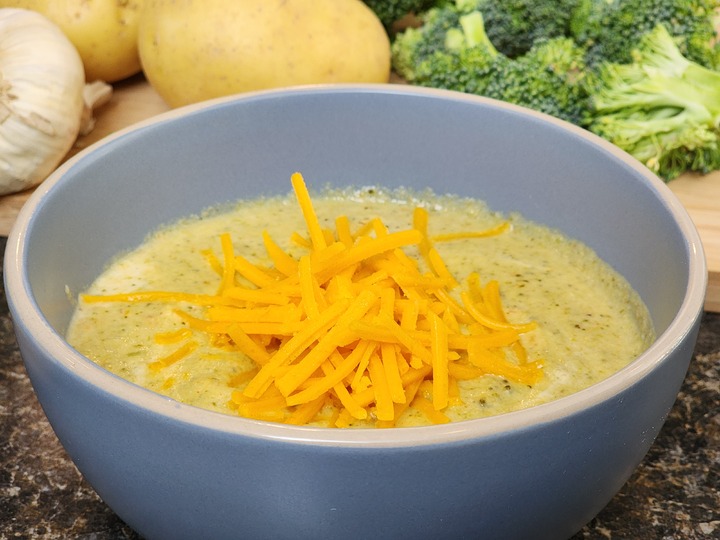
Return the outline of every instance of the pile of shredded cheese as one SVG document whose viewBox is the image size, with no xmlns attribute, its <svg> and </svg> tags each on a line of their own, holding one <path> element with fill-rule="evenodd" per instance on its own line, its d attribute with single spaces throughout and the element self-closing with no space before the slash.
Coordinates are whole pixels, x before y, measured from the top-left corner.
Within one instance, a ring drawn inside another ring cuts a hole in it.
<svg viewBox="0 0 720 540">
<path fill-rule="evenodd" d="M 204 252 L 221 281 L 216 295 L 155 291 L 108 295 L 82 295 L 84 302 L 185 302 L 204 307 L 204 319 L 177 308 L 174 312 L 186 323 L 180 331 L 156 334 L 156 342 L 175 348 L 172 353 L 148 363 L 148 369 L 156 371 L 183 360 L 198 347 L 195 332 L 210 334 L 214 346 L 233 349 L 253 360 L 257 368 L 229 379 L 230 407 L 243 417 L 301 425 L 312 423 L 345 428 L 359 420 L 377 427 L 391 427 L 409 407 L 419 411 L 432 423 L 450 422 L 444 411 L 460 399 L 457 381 L 492 375 L 531 385 L 542 377 L 542 361 L 530 361 L 519 337 L 535 328 L 535 323 L 512 324 L 505 317 L 496 280 L 482 285 L 478 274 L 470 274 L 462 285 L 448 269 L 433 243 L 501 234 L 510 227 L 506 222 L 492 229 L 431 237 L 428 233 L 428 212 L 415 207 L 412 228 L 391 233 L 379 218 L 372 219 L 353 232 L 347 216 L 336 217 L 334 230 L 321 227 L 302 175 L 294 173 L 291 182 L 307 227 L 306 236 L 295 231 L 290 240 L 306 249 L 304 256 L 293 257 L 264 231 L 263 242 L 272 265 L 263 267 L 235 253 L 229 232 L 220 236 L 221 257 Z M 409 247 L 415 245 L 419 258 L 408 255 Z"/>
</svg>

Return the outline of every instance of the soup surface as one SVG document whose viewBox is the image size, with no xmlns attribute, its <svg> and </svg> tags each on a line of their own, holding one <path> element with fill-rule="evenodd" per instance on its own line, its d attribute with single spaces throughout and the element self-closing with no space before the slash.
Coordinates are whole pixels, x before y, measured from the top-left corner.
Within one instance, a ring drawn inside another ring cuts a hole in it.
<svg viewBox="0 0 720 540">
<path fill-rule="evenodd" d="M 481 284 L 496 283 L 502 303 L 504 322 L 518 330 L 518 344 L 488 349 L 489 359 L 500 358 L 508 370 L 466 361 L 463 350 L 442 353 L 455 363 L 445 381 L 447 401 L 431 409 L 411 400 L 395 399 L 395 417 L 376 425 L 378 403 L 369 398 L 361 404 L 368 416 L 344 414 L 336 385 L 317 400 L 304 423 L 335 427 L 407 426 L 485 417 L 537 405 L 568 395 L 604 379 L 636 358 L 655 338 L 645 306 L 626 281 L 583 244 L 515 215 L 503 215 L 492 211 L 481 201 L 425 193 L 364 188 L 349 190 L 327 190 L 314 195 L 312 204 L 320 226 L 332 230 L 337 216 L 346 216 L 354 231 L 375 224 L 374 236 L 385 234 L 375 217 L 380 217 L 388 232 L 413 229 L 415 208 L 422 208 L 427 218 L 427 234 L 450 274 L 461 284 L 474 275 Z M 113 373 L 176 400 L 215 411 L 285 421 L 299 405 L 245 413 L 243 392 L 259 365 L 232 345 L 241 339 L 198 327 L 208 308 L 192 301 L 145 298 L 120 300 L 106 296 L 141 291 L 179 292 L 215 296 L 223 277 L 221 235 L 230 233 L 233 255 L 266 270 L 274 267 L 262 231 L 296 262 L 307 252 L 308 223 L 293 196 L 237 202 L 231 208 L 215 209 L 155 232 L 139 248 L 116 259 L 86 292 L 94 301 L 80 300 L 68 331 L 68 340 L 78 350 Z M 401 357 L 399 342 L 388 348 L 377 345 L 377 357 L 386 360 L 386 351 L 400 374 L 406 373 L 417 359 L 412 352 Z M 343 380 L 348 392 L 359 396 L 375 378 L 371 363 L 366 371 L 350 373 Z M 445 332 L 464 316 L 442 307 L 435 299 L 430 305 Z M 339 366 L 355 344 L 350 337 L 322 366 L 325 376 Z M 291 336 L 269 338 L 246 331 L 242 335 L 266 350 L 279 349 Z M 420 245 L 407 245 L 402 250 L 426 274 Z M 425 385 L 413 387 L 415 394 L 433 400 L 432 375 L 427 375 Z M 324 375 L 319 368 L 298 387 L 298 392 Z M 251 289 L 256 286 L 238 274 L 231 285 Z M 486 234 L 452 236 L 466 231 L 492 231 Z M 461 294 L 462 285 L 448 288 L 450 296 Z M 478 332 L 502 334 L 504 326 Z M 515 378 L 513 366 L 521 366 Z"/>
</svg>

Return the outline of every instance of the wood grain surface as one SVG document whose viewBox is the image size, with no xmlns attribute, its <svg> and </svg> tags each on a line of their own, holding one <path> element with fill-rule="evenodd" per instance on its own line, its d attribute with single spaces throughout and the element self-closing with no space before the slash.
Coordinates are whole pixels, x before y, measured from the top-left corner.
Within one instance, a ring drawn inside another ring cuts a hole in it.
<svg viewBox="0 0 720 540">
<path fill-rule="evenodd" d="M 677 196 L 690 215 L 698 229 L 706 252 L 709 271 L 709 284 L 705 308 L 709 311 L 720 312 L 720 170 L 704 176 L 688 174 L 670 182 L 669 187 Z M 112 100 L 96 112 L 96 125 L 91 133 L 78 139 L 66 158 L 70 157 L 95 142 L 116 131 L 170 109 L 155 91 L 149 86 L 142 76 L 136 76 L 120 83 L 115 84 Z M 20 209 L 33 191 L 28 190 L 23 192 L 0 197 L 0 236 L 7 236 Z"/>
</svg>

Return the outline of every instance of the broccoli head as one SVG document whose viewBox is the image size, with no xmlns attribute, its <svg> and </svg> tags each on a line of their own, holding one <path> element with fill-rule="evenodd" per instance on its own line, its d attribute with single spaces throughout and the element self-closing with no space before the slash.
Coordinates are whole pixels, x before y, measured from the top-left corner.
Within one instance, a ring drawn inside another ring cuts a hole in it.
<svg viewBox="0 0 720 540">
<path fill-rule="evenodd" d="M 439 47 L 435 47 L 416 64 L 413 75 L 413 82 L 418 85 L 452 90 L 480 95 L 484 94 L 493 74 L 504 59 L 493 46 L 485 34 L 481 13 L 477 11 L 466 13 L 455 11 L 454 25 L 444 29 L 444 34 L 427 36 L 443 44 Z M 443 25 L 449 23 L 453 18 L 443 16 Z"/>
<path fill-rule="evenodd" d="M 513 59 L 498 51 L 487 35 L 484 24 L 484 13 L 476 9 L 468 10 L 468 4 L 459 0 L 457 4 L 431 10 L 422 27 L 408 30 L 397 36 L 393 46 L 393 61 L 396 71 L 413 84 L 452 90 L 489 97 L 527 107 L 575 123 L 580 122 L 587 108 L 585 86 L 582 82 L 584 67 L 584 50 L 576 45 L 571 38 L 540 39 L 526 54 Z"/>
<path fill-rule="evenodd" d="M 592 97 L 588 129 L 625 150 L 667 181 L 686 171 L 708 172 L 720 168 L 720 73 L 685 58 L 664 25 L 658 25 L 650 32 L 644 35 L 629 64 L 605 63 L 600 67 L 595 76 L 589 77 Z"/>
<path fill-rule="evenodd" d="M 415 74 L 419 68 L 427 75 L 428 69 L 420 67 L 429 57 L 444 54 L 449 50 L 446 43 L 448 31 L 457 32 L 460 27 L 460 17 L 468 11 L 462 2 L 468 0 L 458 0 L 457 4 L 453 1 L 443 5 L 437 5 L 418 15 L 421 22 L 420 27 L 410 27 L 396 35 L 392 45 L 392 58 L 393 68 L 396 73 L 410 83 L 414 83 L 424 76 Z"/>
<path fill-rule="evenodd" d="M 382 23 L 387 29 L 391 29 L 393 24 L 409 14 L 417 14 L 433 6 L 437 0 L 363 0 L 364 3 L 375 13 Z"/>
<path fill-rule="evenodd" d="M 680 51 L 689 59 L 707 67 L 715 68 L 720 65 L 720 50 L 716 45 L 716 32 L 713 18 L 714 12 L 720 5 L 720 0 L 580 0 L 571 20 L 571 33 L 576 40 L 588 48 L 588 64 L 596 65 L 606 61 L 624 63 L 631 62 L 631 51 L 637 47 L 643 35 L 653 30 L 659 24 L 665 25 L 671 35 L 677 38 Z"/>
<path fill-rule="evenodd" d="M 526 54 L 511 60 L 499 61 L 484 91 L 484 95 L 526 107 L 580 125 L 587 114 L 588 102 L 587 86 L 584 81 L 585 73 L 584 49 L 578 46 L 570 37 L 556 37 L 537 41 Z"/>
<path fill-rule="evenodd" d="M 499 51 L 508 56 L 515 57 L 522 55 L 529 51 L 536 41 L 558 37 L 568 37 L 570 33 L 570 23 L 572 14 L 580 0 L 481 0 L 477 8 L 483 13 L 487 34 L 494 45 Z"/>
</svg>

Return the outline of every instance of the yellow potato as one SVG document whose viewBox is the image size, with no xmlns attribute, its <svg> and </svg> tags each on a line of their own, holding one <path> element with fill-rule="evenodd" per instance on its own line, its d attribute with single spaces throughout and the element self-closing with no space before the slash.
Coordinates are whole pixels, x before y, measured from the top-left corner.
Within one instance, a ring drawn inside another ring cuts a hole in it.
<svg viewBox="0 0 720 540">
<path fill-rule="evenodd" d="M 137 35 L 140 9 L 144 0 L 0 0 L 0 7 L 18 7 L 40 12 L 60 27 L 77 49 L 83 61 L 87 82 L 98 80 L 113 82 L 126 78 L 141 71 L 137 45 Z"/>
<path fill-rule="evenodd" d="M 167 103 L 173 107 L 227 95 L 260 89 L 304 84 L 354 82 L 388 82 L 390 72 L 390 47 L 387 33 L 373 12 L 359 0 L 146 0 L 139 29 L 139 52 L 144 73 L 151 84 Z"/>
</svg>

